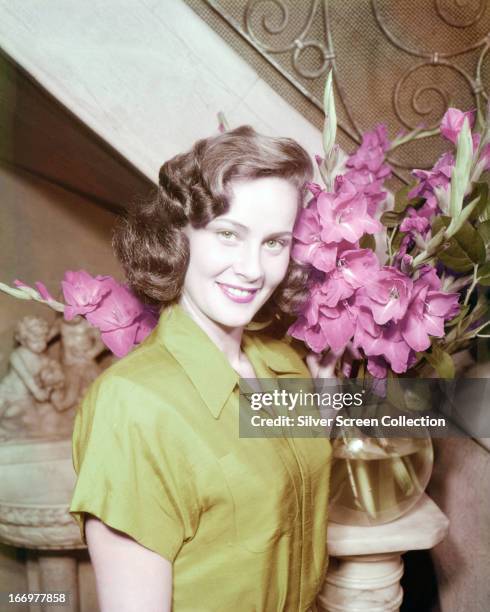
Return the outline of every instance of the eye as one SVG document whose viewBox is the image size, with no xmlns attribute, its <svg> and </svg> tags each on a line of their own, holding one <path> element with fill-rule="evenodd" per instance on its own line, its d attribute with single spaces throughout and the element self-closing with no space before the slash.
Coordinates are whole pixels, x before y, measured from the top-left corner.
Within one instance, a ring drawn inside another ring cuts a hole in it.
<svg viewBox="0 0 490 612">
<path fill-rule="evenodd" d="M 286 242 L 284 240 L 276 239 L 270 239 L 265 242 L 266 247 L 271 250 L 277 250 L 281 249 L 285 246 Z"/>
<path fill-rule="evenodd" d="M 237 237 L 235 233 L 229 230 L 221 230 L 217 232 L 217 235 L 224 239 L 226 242 L 230 242 L 234 240 Z"/>
</svg>

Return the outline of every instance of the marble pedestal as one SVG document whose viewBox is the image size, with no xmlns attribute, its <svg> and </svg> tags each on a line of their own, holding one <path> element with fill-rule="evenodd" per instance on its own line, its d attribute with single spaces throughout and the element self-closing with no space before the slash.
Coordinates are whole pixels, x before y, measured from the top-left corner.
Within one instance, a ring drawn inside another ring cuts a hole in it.
<svg viewBox="0 0 490 612">
<path fill-rule="evenodd" d="M 429 497 L 425 494 L 410 512 L 396 521 L 378 526 L 351 526 L 329 523 L 327 543 L 330 557 L 330 563 L 324 587 L 319 596 L 317 603 L 319 612 L 397 612 L 404 596 L 400 583 L 403 572 L 403 563 L 401 555 L 408 550 L 420 550 L 432 548 L 444 538 L 448 530 L 449 520 Z"/>
<path fill-rule="evenodd" d="M 30 441 L 0 444 L 0 468 L 1 478 L 0 501 L 0 541 L 8 545 L 27 549 L 27 592 L 67 592 L 70 600 L 64 606 L 44 604 L 31 606 L 32 612 L 47 612 L 53 610 L 68 612 L 79 612 L 77 551 L 84 548 L 78 527 L 68 512 L 68 506 L 75 479 L 71 456 L 71 440 L 53 441 Z"/>
</svg>

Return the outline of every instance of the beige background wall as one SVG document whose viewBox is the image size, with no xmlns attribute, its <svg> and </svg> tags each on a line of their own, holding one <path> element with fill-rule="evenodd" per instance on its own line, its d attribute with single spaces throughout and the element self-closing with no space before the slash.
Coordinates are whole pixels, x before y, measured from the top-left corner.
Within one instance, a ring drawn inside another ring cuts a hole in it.
<svg viewBox="0 0 490 612">
<path fill-rule="evenodd" d="M 60 281 L 65 270 L 85 268 L 92 273 L 106 273 L 119 277 L 120 271 L 111 251 L 110 238 L 113 215 L 89 201 L 46 181 L 35 178 L 25 173 L 0 166 L 1 199 L 0 204 L 0 278 L 8 283 L 17 277 L 30 284 L 37 280 L 43 280 L 54 294 L 60 289 Z M 5 372 L 12 342 L 12 332 L 15 322 L 24 314 L 33 314 L 53 318 L 54 314 L 48 308 L 28 302 L 20 302 L 0 293 L 0 376 Z M 0 592 L 13 591 L 26 590 L 24 553 L 0 544 Z M 85 612 L 95 611 L 94 589 L 90 587 L 90 575 L 86 564 L 81 566 L 86 604 Z M 17 607 L 20 612 L 24 612 L 21 607 Z"/>
<path fill-rule="evenodd" d="M 0 277 L 3 282 L 11 283 L 16 277 L 29 284 L 37 280 L 43 281 L 55 296 L 61 289 L 60 282 L 65 270 L 75 270 L 83 268 L 92 273 L 121 274 L 110 247 L 111 228 L 114 216 L 93 203 L 49 182 L 20 171 L 0 166 L 0 242 L 1 248 Z M 11 298 L 0 293 L 0 372 L 4 372 L 12 341 L 11 337 L 15 321 L 25 314 L 38 314 L 52 318 L 54 313 L 44 306 Z"/>
</svg>

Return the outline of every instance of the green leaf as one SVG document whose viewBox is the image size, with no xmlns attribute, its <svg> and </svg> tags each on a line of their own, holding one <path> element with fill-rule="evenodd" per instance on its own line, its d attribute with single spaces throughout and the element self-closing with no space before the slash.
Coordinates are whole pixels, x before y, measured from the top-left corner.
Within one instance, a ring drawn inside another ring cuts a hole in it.
<svg viewBox="0 0 490 612">
<path fill-rule="evenodd" d="M 404 216 L 402 213 L 398 213 L 394 211 L 387 211 L 382 214 L 380 219 L 381 223 L 387 227 L 395 227 L 399 225 Z"/>
<path fill-rule="evenodd" d="M 474 199 L 462 209 L 461 213 L 457 217 L 453 218 L 447 231 L 447 236 L 452 236 L 456 234 L 467 221 L 471 216 L 475 209 L 478 203 L 478 199 Z"/>
<path fill-rule="evenodd" d="M 425 202 L 425 198 L 418 197 L 411 199 L 408 198 L 408 194 L 415 186 L 415 184 L 411 184 L 403 187 L 396 192 L 394 199 L 394 206 L 393 211 L 399 213 L 404 212 L 406 208 L 410 206 L 416 208 L 420 206 Z"/>
<path fill-rule="evenodd" d="M 485 245 L 480 235 L 470 223 L 466 221 L 461 228 L 453 237 L 459 245 L 474 263 L 484 263 L 486 260 L 486 254 Z"/>
<path fill-rule="evenodd" d="M 490 262 L 485 264 L 478 268 L 477 276 L 478 278 L 478 284 L 485 286 L 490 286 Z"/>
<path fill-rule="evenodd" d="M 446 352 L 441 349 L 438 345 L 433 344 L 431 353 L 426 353 L 425 355 L 426 359 L 437 372 L 441 378 L 454 378 L 455 372 L 455 366 L 452 357 Z"/>
<path fill-rule="evenodd" d="M 456 271 L 460 272 L 464 272 L 472 269 L 474 263 L 484 263 L 486 259 L 486 254 L 485 245 L 481 236 L 468 221 L 447 241 L 448 247 L 438 252 L 437 255 L 441 262 Z M 448 227 L 451 221 L 449 217 L 441 215 L 434 219 L 432 226 L 432 234 L 434 235 L 443 227 Z"/>
<path fill-rule="evenodd" d="M 478 200 L 474 210 L 470 215 L 469 219 L 472 220 L 476 219 L 485 213 L 488 206 L 490 206 L 489 193 L 489 188 L 487 183 L 483 182 L 478 182 L 475 186 L 468 198 L 468 202 L 471 202 L 476 199 Z"/>
<path fill-rule="evenodd" d="M 403 212 L 409 205 L 408 194 L 412 187 L 412 185 L 406 185 L 400 189 L 395 193 L 394 200 L 394 209 L 393 207 L 394 212 Z"/>
<path fill-rule="evenodd" d="M 490 245 L 490 220 L 486 220 L 478 225 L 477 230 L 483 240 L 486 248 Z"/>
<path fill-rule="evenodd" d="M 434 216 L 431 227 L 432 231 L 432 235 L 435 235 L 441 228 L 445 227 L 447 228 L 451 221 L 450 217 L 443 215 L 439 215 L 435 217 Z"/>
<path fill-rule="evenodd" d="M 373 251 L 377 250 L 376 249 L 376 242 L 373 234 L 364 234 L 361 238 L 359 243 L 360 247 L 360 248 L 365 249 L 367 248 L 372 250 Z"/>
<path fill-rule="evenodd" d="M 466 272 L 473 269 L 473 265 L 472 261 L 466 253 L 459 246 L 454 238 L 452 238 L 446 242 L 447 246 L 445 248 L 441 248 L 436 254 L 438 258 L 444 265 L 457 272 Z M 447 227 L 450 222 L 450 217 L 440 215 L 434 219 L 432 225 L 432 234 L 435 235 L 443 227 Z"/>
<path fill-rule="evenodd" d="M 398 251 L 401 245 L 401 243 L 406 233 L 404 232 L 397 231 L 393 239 L 392 244 L 392 248 L 393 252 L 394 252 Z"/>
</svg>

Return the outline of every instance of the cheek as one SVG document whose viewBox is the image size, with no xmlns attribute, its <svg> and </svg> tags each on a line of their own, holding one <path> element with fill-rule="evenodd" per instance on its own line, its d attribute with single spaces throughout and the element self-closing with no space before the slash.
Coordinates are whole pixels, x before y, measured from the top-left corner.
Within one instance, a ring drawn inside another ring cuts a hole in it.
<svg viewBox="0 0 490 612">
<path fill-rule="evenodd" d="M 271 261 L 268 262 L 268 276 L 270 286 L 276 286 L 280 284 L 286 275 L 290 260 L 289 254 L 289 250 L 275 257 L 271 258 Z"/>
<path fill-rule="evenodd" d="M 230 255 L 229 253 L 230 249 L 227 249 L 218 243 L 213 236 L 204 234 L 197 236 L 189 243 L 190 253 L 190 257 L 186 277 L 198 278 L 202 279 L 219 274 L 226 266 Z"/>
</svg>

